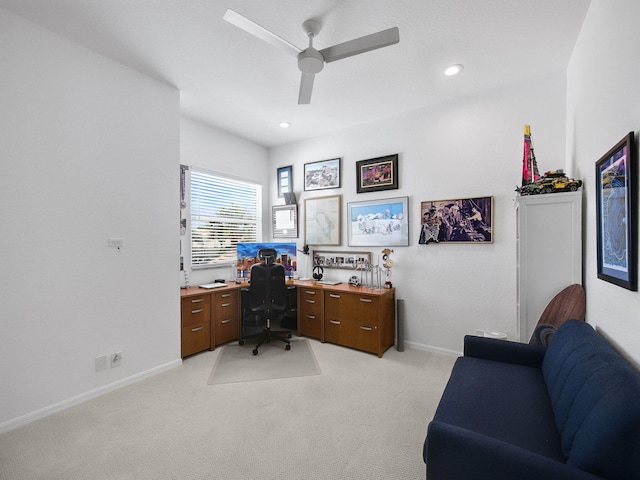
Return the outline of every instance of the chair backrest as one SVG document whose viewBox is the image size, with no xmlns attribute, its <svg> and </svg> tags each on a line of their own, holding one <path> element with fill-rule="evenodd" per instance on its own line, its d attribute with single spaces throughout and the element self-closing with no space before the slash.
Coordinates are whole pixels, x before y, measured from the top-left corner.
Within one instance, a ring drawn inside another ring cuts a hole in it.
<svg viewBox="0 0 640 480">
<path fill-rule="evenodd" d="M 554 297 L 546 307 L 541 316 L 535 328 L 529 343 L 536 345 L 548 346 L 557 328 L 569 319 L 575 319 L 584 321 L 586 310 L 586 296 L 583 287 L 579 284 L 574 284 L 565 288 Z"/>
<path fill-rule="evenodd" d="M 283 265 L 273 263 L 273 257 L 267 257 L 265 262 L 253 265 L 251 269 L 251 276 L 249 292 L 249 298 L 250 310 L 255 313 L 262 312 L 266 314 L 284 311 L 286 306 L 286 296 L 285 273 Z"/>
</svg>

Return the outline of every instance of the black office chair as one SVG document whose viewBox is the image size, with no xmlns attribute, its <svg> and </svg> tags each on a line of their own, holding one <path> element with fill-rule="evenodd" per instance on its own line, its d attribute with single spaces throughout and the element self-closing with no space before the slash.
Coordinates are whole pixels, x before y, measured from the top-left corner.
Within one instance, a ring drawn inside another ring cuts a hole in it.
<svg viewBox="0 0 640 480">
<path fill-rule="evenodd" d="M 245 299 L 245 305 L 243 305 L 242 334 L 240 345 L 244 344 L 245 339 L 258 337 L 259 341 L 253 351 L 254 356 L 258 354 L 258 349 L 265 341 L 269 342 L 274 339 L 284 342 L 286 350 L 290 350 L 290 344 L 291 332 L 286 330 L 271 330 L 271 320 L 284 314 L 287 302 L 285 279 L 285 273 L 283 265 L 274 263 L 276 255 L 275 249 L 269 248 L 259 249 L 258 257 L 265 262 L 252 265 L 251 272 L 250 285 L 247 291 L 243 292 Z M 250 320 L 266 321 L 266 325 L 257 333 L 247 333 L 250 329 Z"/>
</svg>

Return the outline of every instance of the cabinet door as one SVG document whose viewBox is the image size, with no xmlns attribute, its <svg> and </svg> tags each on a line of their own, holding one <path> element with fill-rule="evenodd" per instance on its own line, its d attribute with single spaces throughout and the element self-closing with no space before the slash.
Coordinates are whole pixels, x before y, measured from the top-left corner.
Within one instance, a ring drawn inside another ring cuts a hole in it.
<svg viewBox="0 0 640 480">
<path fill-rule="evenodd" d="M 210 295 L 201 295 L 192 297 L 183 298 L 181 302 L 181 319 L 182 323 L 181 334 L 181 356 L 184 357 L 203 350 L 209 349 L 211 344 L 210 329 Z"/>
<path fill-rule="evenodd" d="M 212 319 L 213 336 L 212 349 L 213 347 L 238 339 L 239 311 L 238 289 L 218 292 L 214 293 L 214 311 Z"/>
<path fill-rule="evenodd" d="M 322 290 L 306 287 L 298 287 L 298 334 L 320 339 L 322 340 Z"/>
</svg>

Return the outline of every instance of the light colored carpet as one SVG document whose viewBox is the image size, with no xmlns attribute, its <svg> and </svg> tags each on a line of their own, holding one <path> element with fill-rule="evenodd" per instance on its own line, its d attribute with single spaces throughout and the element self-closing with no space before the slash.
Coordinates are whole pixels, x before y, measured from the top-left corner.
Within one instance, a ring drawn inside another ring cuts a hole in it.
<svg viewBox="0 0 640 480">
<path fill-rule="evenodd" d="M 428 423 L 432 418 L 455 359 L 451 356 L 409 348 L 402 352 L 390 349 L 380 359 L 373 355 L 314 340 L 309 341 L 322 371 L 322 375 L 215 385 L 207 385 L 212 366 L 222 349 L 203 352 L 185 359 L 181 366 L 0 435 L 0 480 L 296 480 L 425 480 L 426 467 L 422 459 L 422 447 Z"/>
<path fill-rule="evenodd" d="M 247 341 L 242 347 L 236 342 L 225 345 L 217 358 L 207 383 L 210 385 L 240 382 L 319 375 L 321 371 L 315 356 L 307 339 L 301 339 L 291 338 L 291 350 L 285 350 L 285 343 L 275 340 L 271 343 L 266 343 L 259 347 L 259 355 L 253 355 L 252 351 L 258 341 Z"/>
</svg>

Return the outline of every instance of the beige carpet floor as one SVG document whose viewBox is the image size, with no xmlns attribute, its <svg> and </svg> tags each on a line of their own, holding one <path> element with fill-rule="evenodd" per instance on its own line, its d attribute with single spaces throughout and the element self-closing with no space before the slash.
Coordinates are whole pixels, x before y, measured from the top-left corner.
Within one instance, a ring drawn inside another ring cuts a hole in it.
<svg viewBox="0 0 640 480">
<path fill-rule="evenodd" d="M 334 480 L 424 480 L 426 470 L 422 458 L 422 447 L 428 423 L 432 417 L 451 370 L 455 357 L 407 348 L 404 353 L 389 349 L 380 360 L 374 355 L 312 340 L 310 344 L 322 371 L 321 375 L 214 385 L 206 384 L 221 348 L 186 358 L 181 366 L 45 418 L 0 436 L 0 480 L 100 480 L 104 479 L 143 480 L 256 480 L 260 479 L 295 480 L 321 479 Z"/>
</svg>

